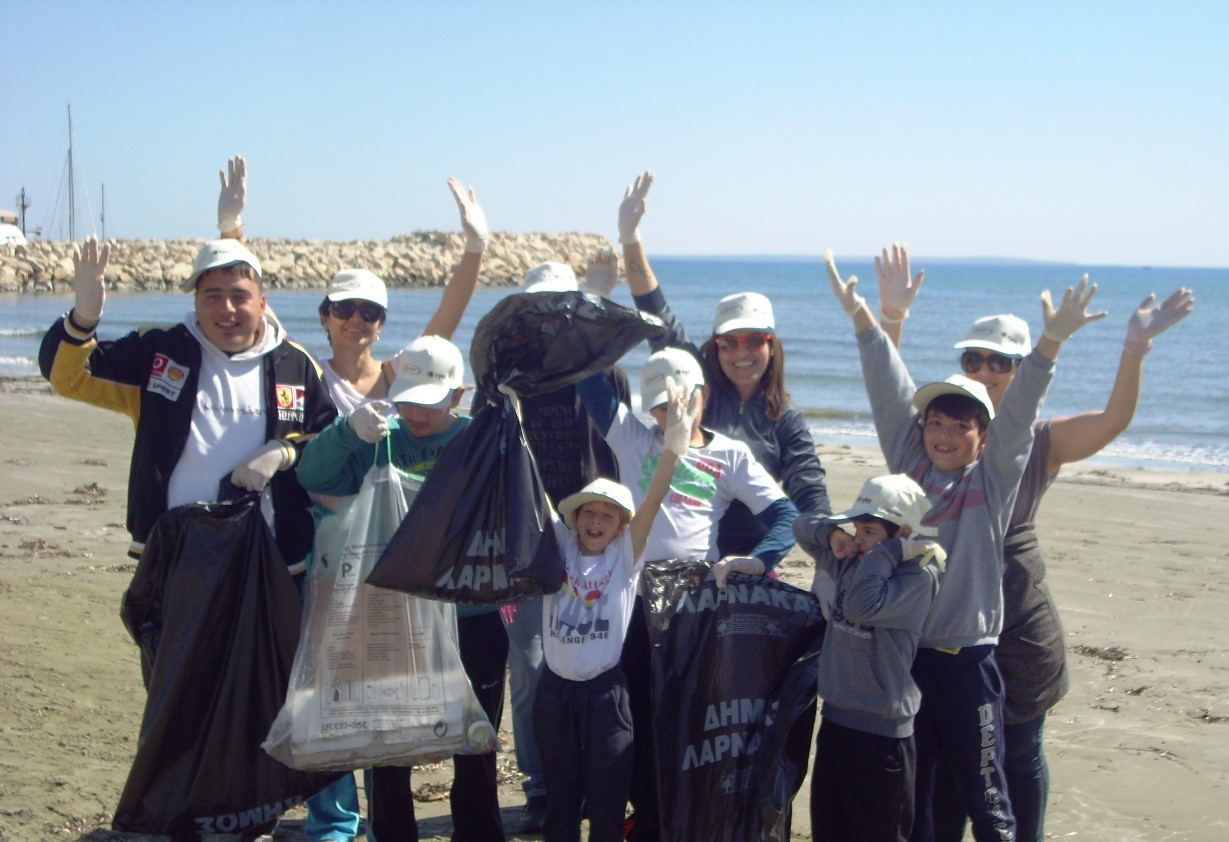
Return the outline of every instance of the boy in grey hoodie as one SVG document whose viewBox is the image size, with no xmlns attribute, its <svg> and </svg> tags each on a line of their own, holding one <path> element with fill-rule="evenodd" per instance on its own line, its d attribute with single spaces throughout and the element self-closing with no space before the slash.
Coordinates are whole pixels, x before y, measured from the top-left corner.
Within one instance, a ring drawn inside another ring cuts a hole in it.
<svg viewBox="0 0 1229 842">
<path fill-rule="evenodd" d="M 912 828 L 915 761 L 913 723 L 922 695 L 910 674 L 922 627 L 939 587 L 946 554 L 933 538 L 936 530 L 921 523 L 930 506 L 921 487 L 906 475 L 890 475 L 867 480 L 852 508 L 827 518 L 818 513 L 801 515 L 793 527 L 800 544 L 835 582 L 835 595 L 819 661 L 818 691 L 824 701 L 811 786 L 811 832 L 819 840 L 862 840 L 866 842 L 904 842 Z M 827 540 L 814 543 L 817 525 L 853 522 L 854 552 L 835 553 Z"/>
<path fill-rule="evenodd" d="M 917 766 L 913 839 L 928 842 L 933 838 L 931 803 L 935 768 L 940 752 L 952 763 L 977 842 L 1010 842 L 1014 837 L 1014 821 L 1003 775 L 1002 683 L 993 655 L 1003 618 L 1002 569 L 1003 541 L 1018 485 L 1031 448 L 1035 422 L 1061 345 L 1082 326 L 1107 314 L 1086 312 L 1096 288 L 1083 277 L 1056 309 L 1047 290 L 1041 294 L 1045 329 L 1035 348 L 1019 365 L 1017 376 L 1004 396 L 997 417 L 984 385 L 958 374 L 917 390 L 896 350 L 856 290 L 856 277 L 843 282 L 829 252 L 826 265 L 833 292 L 853 320 L 877 433 L 890 472 L 910 475 L 924 490 L 933 507 L 927 519 L 950 558 L 942 585 L 923 627 L 912 674 L 923 694 L 916 721 Z M 847 552 L 851 537 L 837 529 L 826 536 L 834 553 Z"/>
</svg>

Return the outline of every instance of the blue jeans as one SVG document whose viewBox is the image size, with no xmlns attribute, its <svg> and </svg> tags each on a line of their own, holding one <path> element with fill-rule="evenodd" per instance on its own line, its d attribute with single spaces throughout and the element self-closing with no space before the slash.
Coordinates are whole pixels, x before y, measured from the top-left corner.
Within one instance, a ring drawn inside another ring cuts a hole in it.
<svg viewBox="0 0 1229 842">
<path fill-rule="evenodd" d="M 509 684 L 515 754 L 518 768 L 528 779 L 522 784 L 525 797 L 546 796 L 546 786 L 536 743 L 533 720 L 533 707 L 535 694 L 544 663 L 542 640 L 542 597 L 517 604 L 513 622 L 505 625 L 509 643 L 508 654 Z"/>
<path fill-rule="evenodd" d="M 307 808 L 306 834 L 310 842 L 321 842 L 325 840 L 339 840 L 346 842 L 355 838 L 359 832 L 360 812 L 357 790 L 353 773 L 341 778 L 308 799 Z"/>
</svg>

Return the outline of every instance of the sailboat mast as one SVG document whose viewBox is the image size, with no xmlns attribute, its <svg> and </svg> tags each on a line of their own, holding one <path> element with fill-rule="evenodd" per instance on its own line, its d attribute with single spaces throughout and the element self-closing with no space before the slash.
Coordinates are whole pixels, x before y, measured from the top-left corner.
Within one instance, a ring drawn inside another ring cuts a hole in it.
<svg viewBox="0 0 1229 842">
<path fill-rule="evenodd" d="M 68 133 L 69 137 L 68 154 L 68 226 L 69 240 L 75 242 L 75 207 L 72 135 L 71 105 L 68 105 Z"/>
<path fill-rule="evenodd" d="M 102 235 L 102 239 L 106 241 L 106 229 L 105 206 L 105 183 L 101 185 L 101 200 L 100 219 Z"/>
</svg>

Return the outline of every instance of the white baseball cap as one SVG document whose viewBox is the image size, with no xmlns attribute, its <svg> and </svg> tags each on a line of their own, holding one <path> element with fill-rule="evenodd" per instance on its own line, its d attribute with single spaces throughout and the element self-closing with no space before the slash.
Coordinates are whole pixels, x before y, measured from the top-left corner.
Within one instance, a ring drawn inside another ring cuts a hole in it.
<svg viewBox="0 0 1229 842">
<path fill-rule="evenodd" d="M 462 354 L 455 344 L 439 336 L 421 336 L 404 348 L 395 358 L 395 377 L 389 391 L 389 400 L 398 403 L 408 403 L 432 407 L 440 405 L 451 397 L 453 391 L 463 385 L 464 367 Z"/>
<path fill-rule="evenodd" d="M 202 246 L 195 258 L 191 275 L 180 285 L 183 292 L 193 291 L 196 287 L 201 275 L 212 269 L 221 268 L 239 263 L 245 263 L 251 266 L 257 276 L 261 275 L 260 261 L 238 240 L 230 239 L 209 240 Z"/>
<path fill-rule="evenodd" d="M 933 527 L 922 527 L 922 520 L 931 507 L 922 488 L 908 476 L 900 473 L 867 479 L 852 507 L 827 518 L 833 522 L 847 522 L 870 516 L 888 521 L 899 527 L 908 525 L 916 536 L 937 537 L 937 530 Z"/>
<path fill-rule="evenodd" d="M 911 404 L 920 412 L 925 412 L 927 407 L 935 398 L 945 394 L 958 394 L 974 399 L 983 405 L 987 411 L 990 419 L 995 418 L 995 412 L 986 387 L 981 383 L 965 376 L 957 374 L 948 377 L 945 381 L 933 382 L 923 386 L 916 391 Z"/>
<path fill-rule="evenodd" d="M 718 303 L 714 320 L 713 334 L 719 335 L 738 330 L 755 330 L 774 331 L 775 325 L 772 304 L 766 296 L 753 292 L 743 292 L 724 297 Z"/>
<path fill-rule="evenodd" d="M 388 299 L 386 286 L 383 280 L 373 273 L 364 269 L 344 269 L 335 274 L 327 286 L 326 297 L 330 302 L 338 302 L 346 300 L 364 300 L 377 304 L 387 310 L 388 306 Z"/>
<path fill-rule="evenodd" d="M 666 348 L 651 355 L 641 369 L 641 388 L 642 408 L 647 411 L 668 402 L 667 378 L 673 377 L 684 389 L 684 393 L 688 395 L 696 388 L 705 385 L 704 375 L 697 359 L 688 351 L 678 348 Z"/>
<path fill-rule="evenodd" d="M 571 267 L 563 263 L 551 261 L 536 265 L 527 271 L 522 282 L 522 291 L 526 293 L 549 292 L 563 292 L 576 291 L 579 285 L 575 273 Z"/>
<path fill-rule="evenodd" d="M 568 496 L 559 503 L 558 510 L 568 527 L 575 530 L 577 512 L 586 503 L 596 501 L 611 503 L 625 511 L 629 520 L 634 516 L 634 507 L 632 495 L 629 489 L 618 483 L 605 478 L 600 478 L 591 482 L 580 491 Z"/>
<path fill-rule="evenodd" d="M 972 348 L 983 349 L 1006 356 L 1019 359 L 1027 355 L 1031 348 L 1029 325 L 1022 319 L 1012 314 L 999 314 L 981 318 L 975 321 L 969 330 L 964 340 L 955 344 L 956 349 Z"/>
</svg>

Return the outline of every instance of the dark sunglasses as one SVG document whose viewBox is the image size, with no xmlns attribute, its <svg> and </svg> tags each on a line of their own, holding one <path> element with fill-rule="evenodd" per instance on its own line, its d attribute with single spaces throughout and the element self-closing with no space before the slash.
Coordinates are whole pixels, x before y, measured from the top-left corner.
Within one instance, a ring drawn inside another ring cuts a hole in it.
<svg viewBox="0 0 1229 842">
<path fill-rule="evenodd" d="M 333 316 L 343 321 L 348 320 L 357 311 L 364 322 L 369 323 L 375 323 L 384 318 L 385 312 L 384 308 L 371 302 L 357 302 L 353 300 L 346 300 L 330 303 L 330 311 Z"/>
<path fill-rule="evenodd" d="M 975 373 L 981 370 L 984 362 L 992 373 L 999 374 L 1010 372 L 1014 367 L 1016 361 L 1009 357 L 993 352 L 984 355 L 974 350 L 965 350 L 960 357 L 960 364 L 963 371 L 969 374 Z"/>
<path fill-rule="evenodd" d="M 746 334 L 728 334 L 715 337 L 715 342 L 718 349 L 722 351 L 731 352 L 742 346 L 746 346 L 750 351 L 755 351 L 766 345 L 770 345 L 773 337 L 772 333 L 748 333 Z"/>
</svg>

